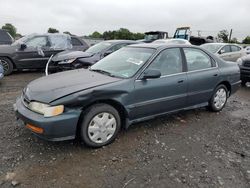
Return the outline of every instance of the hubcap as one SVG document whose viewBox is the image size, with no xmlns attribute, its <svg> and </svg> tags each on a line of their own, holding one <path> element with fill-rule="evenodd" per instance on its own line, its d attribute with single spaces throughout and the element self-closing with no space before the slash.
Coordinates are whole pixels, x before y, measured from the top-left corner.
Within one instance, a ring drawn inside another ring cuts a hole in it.
<svg viewBox="0 0 250 188">
<path fill-rule="evenodd" d="M 2 64 L 4 71 L 5 72 L 7 72 L 9 69 L 9 64 L 4 60 L 0 60 L 0 64 Z"/>
<path fill-rule="evenodd" d="M 223 107 L 225 103 L 227 98 L 227 94 L 225 89 L 224 88 L 220 88 L 216 93 L 214 99 L 214 104 L 217 109 L 219 109 Z"/>
<path fill-rule="evenodd" d="M 88 129 L 88 135 L 91 141 L 92 141 L 95 143 L 104 143 L 110 139 L 114 134 L 116 130 L 117 123 L 115 118 L 111 113 L 105 112 L 103 113 L 97 114 L 97 115 L 93 117 L 89 124 Z"/>
</svg>

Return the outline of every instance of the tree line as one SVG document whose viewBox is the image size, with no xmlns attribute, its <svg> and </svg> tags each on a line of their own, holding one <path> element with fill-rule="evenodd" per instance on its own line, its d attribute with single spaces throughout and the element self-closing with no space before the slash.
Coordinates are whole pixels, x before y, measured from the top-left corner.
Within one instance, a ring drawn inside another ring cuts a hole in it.
<svg viewBox="0 0 250 188">
<path fill-rule="evenodd" d="M 105 40 L 120 39 L 134 40 L 143 39 L 144 37 L 144 33 L 135 32 L 137 33 L 132 32 L 125 28 L 120 28 L 119 30 L 107 31 L 101 33 L 97 31 L 95 31 L 91 34 L 86 37 L 97 38 L 101 38 Z M 237 43 L 250 44 L 250 35 L 245 37 L 240 43 L 237 39 L 238 38 L 232 38 L 230 41 L 229 37 L 229 33 L 228 30 L 221 30 L 217 35 L 218 39 L 224 42 L 225 43 Z M 2 29 L 6 30 L 14 39 L 22 37 L 22 35 L 21 34 L 17 32 L 17 28 L 12 24 L 10 23 L 6 23 L 6 24 L 2 26 Z M 56 29 L 52 27 L 51 27 L 46 31 L 49 33 L 59 33 L 59 30 Z M 71 35 L 74 35 L 69 32 L 69 31 L 64 31 L 63 33 Z"/>
</svg>

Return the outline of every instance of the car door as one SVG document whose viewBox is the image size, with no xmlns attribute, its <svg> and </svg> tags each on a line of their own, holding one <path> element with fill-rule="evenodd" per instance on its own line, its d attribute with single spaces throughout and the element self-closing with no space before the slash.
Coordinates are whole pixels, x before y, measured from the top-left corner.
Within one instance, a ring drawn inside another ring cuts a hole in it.
<svg viewBox="0 0 250 188">
<path fill-rule="evenodd" d="M 231 61 L 232 59 L 232 54 L 230 45 L 224 45 L 226 46 L 222 47 L 220 51 L 218 52 L 220 57 L 224 60 L 227 61 Z"/>
<path fill-rule="evenodd" d="M 231 49 L 232 53 L 231 52 L 232 56 L 231 61 L 232 61 L 236 62 L 238 59 L 239 58 L 243 55 L 243 51 L 241 47 L 235 45 L 231 45 Z"/>
<path fill-rule="evenodd" d="M 72 36 L 71 37 L 71 42 L 73 47 L 72 50 L 81 51 L 85 51 L 88 47 L 88 45 L 76 37 Z"/>
<path fill-rule="evenodd" d="M 206 53 L 200 49 L 194 48 L 183 48 L 183 49 L 185 56 L 187 67 L 188 73 L 187 71 L 188 93 L 188 97 L 187 103 L 188 101 L 188 106 L 192 106 L 202 104 L 208 102 L 212 95 L 213 91 L 215 88 L 218 82 L 220 73 L 216 62 Z"/>
<path fill-rule="evenodd" d="M 135 80 L 135 91 L 133 94 L 135 103 L 134 107 L 131 112 L 131 117 L 135 119 L 150 116 L 180 109 L 186 106 L 187 88 L 187 78 L 186 73 L 183 68 L 183 62 L 181 52 L 179 48 L 164 49 L 145 70 L 146 71 L 151 69 L 155 70 L 159 70 L 161 73 L 161 77 L 153 79 L 142 79 L 141 77 Z"/>
<path fill-rule="evenodd" d="M 47 62 L 48 58 L 47 56 L 46 58 L 46 53 L 49 49 L 49 45 L 48 37 L 46 36 L 34 36 L 25 42 L 24 48 L 22 48 L 18 49 L 16 53 L 15 60 L 18 61 L 19 66 L 23 68 L 29 68 L 33 69 L 40 68 L 43 63 L 43 62 Z"/>
</svg>

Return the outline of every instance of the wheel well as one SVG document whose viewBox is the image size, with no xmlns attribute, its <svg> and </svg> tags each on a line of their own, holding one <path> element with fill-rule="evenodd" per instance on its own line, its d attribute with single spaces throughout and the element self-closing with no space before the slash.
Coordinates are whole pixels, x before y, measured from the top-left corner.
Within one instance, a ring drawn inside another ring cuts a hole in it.
<svg viewBox="0 0 250 188">
<path fill-rule="evenodd" d="M 224 81 L 218 84 L 219 85 L 225 85 L 229 92 L 229 96 L 231 92 L 231 86 L 229 82 L 228 81 Z"/>
<path fill-rule="evenodd" d="M 10 60 L 12 62 L 14 70 L 15 68 L 16 70 L 16 65 L 15 64 L 11 58 L 7 56 L 1 56 L 2 58 L 6 58 Z"/>
<path fill-rule="evenodd" d="M 108 99 L 106 100 L 98 100 L 93 102 L 89 104 L 83 108 L 82 107 L 82 112 L 79 119 L 77 126 L 76 132 L 76 136 L 79 137 L 80 130 L 80 126 L 83 118 L 84 118 L 84 112 L 90 107 L 95 104 L 100 104 L 98 103 L 107 104 L 115 108 L 118 112 L 120 116 L 121 120 L 121 127 L 124 128 L 125 128 L 126 124 L 126 119 L 128 116 L 128 115 L 124 107 L 118 102 L 113 100 Z"/>
</svg>

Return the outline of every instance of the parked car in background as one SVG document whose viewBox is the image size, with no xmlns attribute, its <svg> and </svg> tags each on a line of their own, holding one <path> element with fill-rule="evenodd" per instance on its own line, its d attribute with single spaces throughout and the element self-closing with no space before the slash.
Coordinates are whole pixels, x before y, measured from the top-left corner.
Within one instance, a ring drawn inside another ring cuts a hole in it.
<svg viewBox="0 0 250 188">
<path fill-rule="evenodd" d="M 168 37 L 168 32 L 162 31 L 148 31 L 150 32 L 146 32 L 145 35 L 144 39 L 140 40 L 136 40 L 139 42 L 150 43 L 156 40 L 161 39 L 167 39 Z"/>
<path fill-rule="evenodd" d="M 122 127 L 126 128 L 131 124 L 157 117 L 169 113 L 206 106 L 211 110 L 217 112 L 223 109 L 229 96 L 236 92 L 240 85 L 240 74 L 239 67 L 236 63 L 224 61 L 216 56 L 201 48 L 188 45 L 176 45 L 152 44 L 138 44 L 125 47 L 107 56 L 95 64 L 89 69 L 81 69 L 54 74 L 34 80 L 23 90 L 23 94 L 17 101 L 14 107 L 17 117 L 23 121 L 25 126 L 35 134 L 42 138 L 53 141 L 72 139 L 79 135 L 85 144 L 92 147 L 100 147 L 109 144 L 116 138 L 119 131 Z"/>
<path fill-rule="evenodd" d="M 217 42 L 217 38 L 212 36 L 200 36 L 200 33 L 198 33 L 198 36 L 194 36 L 194 34 L 193 36 L 194 32 L 190 30 L 192 29 L 189 27 L 181 27 L 177 28 L 174 34 L 173 38 L 185 39 L 189 41 L 192 45 L 201 45 L 207 43 Z"/>
<path fill-rule="evenodd" d="M 248 81 L 249 83 L 250 81 L 250 55 L 245 55 L 247 56 L 244 56 L 238 59 L 237 62 L 239 64 L 241 76 L 241 81 L 242 81 L 241 83 L 244 87 Z"/>
<path fill-rule="evenodd" d="M 242 57 L 242 56 L 246 55 L 246 53 L 241 46 L 240 46 L 236 44 L 218 43 L 209 43 L 201 45 L 201 47 L 217 55 L 221 58 L 227 61 L 231 61 L 236 62 L 238 58 Z"/>
<path fill-rule="evenodd" d="M 0 81 L 4 76 L 4 70 L 2 65 L 0 61 Z"/>
<path fill-rule="evenodd" d="M 158 43 L 173 44 L 186 44 L 191 45 L 191 44 L 188 40 L 182 39 L 158 39 L 160 40 L 156 40 L 151 43 Z"/>
<path fill-rule="evenodd" d="M 0 45 L 8 45 L 12 44 L 12 43 L 14 40 L 10 34 L 6 31 L 2 29 L 0 29 Z"/>
<path fill-rule="evenodd" d="M 20 70 L 27 69 L 44 69 L 48 60 L 51 55 L 58 53 L 67 49 L 84 50 L 88 48 L 87 44 L 85 43 L 79 38 L 75 36 L 70 37 L 69 35 L 63 34 L 42 34 L 44 35 L 37 34 L 33 34 L 24 37 L 16 41 L 10 45 L 0 45 L 0 59 L 4 68 L 4 75 L 8 75 L 12 73 L 14 69 Z"/>
<path fill-rule="evenodd" d="M 59 53 L 52 58 L 50 62 L 48 62 L 47 71 L 45 72 L 49 73 L 53 73 L 58 72 L 75 69 L 82 68 L 86 68 L 92 65 L 97 62 L 101 59 L 119 49 L 125 46 L 138 43 L 138 42 L 130 40 L 108 40 L 99 43 L 93 46 L 92 46 L 84 52 L 82 51 L 77 51 L 69 50 Z"/>
</svg>

